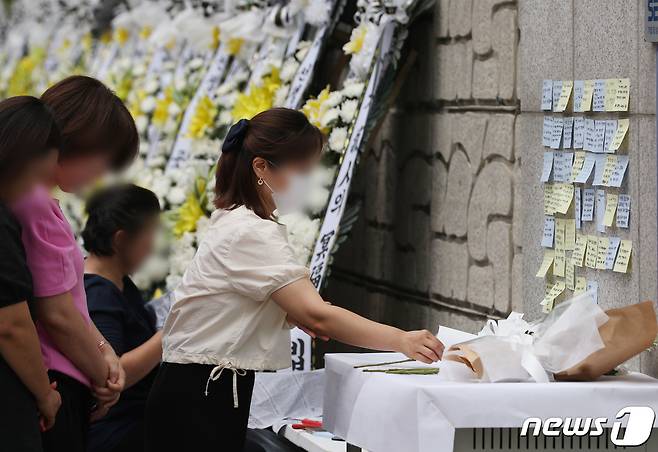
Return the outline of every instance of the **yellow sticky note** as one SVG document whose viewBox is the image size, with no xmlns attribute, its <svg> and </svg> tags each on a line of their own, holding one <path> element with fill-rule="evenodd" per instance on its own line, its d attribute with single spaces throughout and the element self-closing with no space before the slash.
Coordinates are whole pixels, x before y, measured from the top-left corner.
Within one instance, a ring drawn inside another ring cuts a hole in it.
<svg viewBox="0 0 658 452">
<path fill-rule="evenodd" d="M 608 154 L 610 155 L 606 155 L 605 164 L 602 175 L 602 183 L 604 186 L 608 186 L 610 182 L 611 177 L 617 164 L 618 159 L 616 155 L 612 154 Z"/>
<path fill-rule="evenodd" d="M 604 105 L 605 107 L 605 111 L 614 111 L 614 108 L 616 99 L 617 85 L 618 79 L 605 79 L 605 101 Z"/>
<path fill-rule="evenodd" d="M 554 259 L 553 272 L 554 276 L 564 277 L 565 275 L 566 254 L 564 248 L 556 248 L 555 251 Z"/>
<path fill-rule="evenodd" d="M 628 118 L 624 118 L 617 121 L 617 128 L 608 149 L 612 151 L 618 150 L 621 146 L 623 142 L 627 132 L 629 128 L 630 121 Z"/>
<path fill-rule="evenodd" d="M 576 240 L 576 244 L 571 258 L 573 264 L 579 267 L 582 267 L 588 243 L 588 236 L 580 234 L 578 234 Z"/>
<path fill-rule="evenodd" d="M 566 110 L 571 94 L 573 86 L 573 80 L 566 80 L 562 82 L 562 87 L 559 99 L 556 108 L 553 110 L 556 112 L 563 112 Z"/>
<path fill-rule="evenodd" d="M 585 292 L 587 287 L 587 281 L 585 277 L 577 277 L 576 280 L 574 292 L 574 296 Z"/>
<path fill-rule="evenodd" d="M 618 204 L 618 195 L 614 194 L 608 193 L 607 198 L 605 209 L 604 217 L 603 221 L 605 226 L 611 227 L 613 223 Z"/>
<path fill-rule="evenodd" d="M 554 207 L 553 184 L 544 184 L 544 211 L 545 215 L 553 215 L 555 212 Z"/>
<path fill-rule="evenodd" d="M 595 269 L 597 261 L 598 253 L 598 237 L 590 235 L 587 238 L 587 250 L 585 259 L 585 263 L 586 267 Z"/>
<path fill-rule="evenodd" d="M 541 278 L 545 277 L 549 269 L 553 263 L 555 256 L 555 251 L 552 249 L 544 249 L 544 255 L 543 260 L 537 273 L 535 277 L 541 277 Z"/>
<path fill-rule="evenodd" d="M 581 111 L 584 112 L 590 111 L 592 103 L 593 98 L 594 84 L 594 80 L 584 80 L 583 87 L 583 95 L 581 105 Z"/>
<path fill-rule="evenodd" d="M 586 151 L 576 151 L 574 157 L 571 175 L 571 181 L 573 182 L 577 176 L 581 171 L 586 158 Z"/>
<path fill-rule="evenodd" d="M 626 273 L 630 262 L 632 249 L 632 240 L 621 240 L 618 252 L 613 271 L 621 273 Z"/>
<path fill-rule="evenodd" d="M 629 100 L 630 86 L 630 79 L 626 78 L 621 79 L 617 79 L 617 83 L 615 97 L 615 101 L 613 107 L 613 111 L 628 111 Z"/>
<path fill-rule="evenodd" d="M 565 250 L 565 219 L 557 218 L 555 221 L 555 232 L 554 230 L 555 238 L 555 250 L 560 249 Z"/>
<path fill-rule="evenodd" d="M 602 270 L 606 269 L 605 261 L 606 261 L 607 252 L 609 245 L 609 239 L 606 237 L 598 237 L 598 250 L 596 262 L 596 268 Z"/>
<path fill-rule="evenodd" d="M 573 264 L 571 259 L 568 259 L 566 263 L 565 274 L 565 279 L 566 287 L 571 290 L 575 290 L 575 267 Z"/>
<path fill-rule="evenodd" d="M 550 290 L 545 296 L 543 300 L 540 304 L 542 305 L 545 312 L 550 312 L 553 307 L 555 299 L 564 292 L 565 288 L 565 281 L 559 281 L 554 284 Z"/>
<path fill-rule="evenodd" d="M 567 183 L 559 183 L 553 185 L 553 194 L 555 198 L 555 211 L 562 214 L 566 214 L 571 204 L 573 198 L 574 192 L 574 188 L 573 184 Z"/>
<path fill-rule="evenodd" d="M 564 219 L 565 227 L 565 244 L 564 246 L 565 250 L 574 250 L 576 242 L 576 219 Z"/>
</svg>

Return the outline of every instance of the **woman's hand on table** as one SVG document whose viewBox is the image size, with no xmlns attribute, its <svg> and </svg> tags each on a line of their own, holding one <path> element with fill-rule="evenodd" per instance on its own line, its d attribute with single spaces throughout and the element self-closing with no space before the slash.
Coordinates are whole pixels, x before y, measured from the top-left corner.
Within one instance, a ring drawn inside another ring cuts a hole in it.
<svg viewBox="0 0 658 452">
<path fill-rule="evenodd" d="M 409 358 L 428 364 L 438 361 L 442 358 L 444 347 L 443 343 L 436 338 L 432 333 L 426 330 L 403 332 L 400 338 L 400 345 L 398 351 L 404 354 Z"/>
</svg>

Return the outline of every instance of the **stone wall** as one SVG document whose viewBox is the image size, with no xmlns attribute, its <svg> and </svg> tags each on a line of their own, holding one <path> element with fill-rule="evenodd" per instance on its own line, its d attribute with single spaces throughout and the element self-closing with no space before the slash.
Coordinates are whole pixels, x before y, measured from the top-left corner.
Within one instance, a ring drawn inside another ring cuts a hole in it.
<svg viewBox="0 0 658 452">
<path fill-rule="evenodd" d="M 415 65 L 381 130 L 363 155 L 353 196 L 363 203 L 363 212 L 353 234 L 336 258 L 326 297 L 372 318 L 408 328 L 436 328 L 439 323 L 472 331 L 478 330 L 487 318 L 497 318 L 512 310 L 526 312 L 530 319 L 538 317 L 545 284 L 534 276 L 541 260 L 540 240 L 543 217 L 543 193 L 539 179 L 542 161 L 540 96 L 542 79 L 580 79 L 626 77 L 631 78 L 628 189 L 632 199 L 631 228 L 621 237 L 633 239 L 633 258 L 630 276 L 601 272 L 588 276 L 600 281 L 600 302 L 605 308 L 656 297 L 656 201 L 655 48 L 643 40 L 643 12 L 639 3 L 620 0 L 438 0 L 433 14 L 421 19 L 412 29 L 406 51 L 418 53 Z M 642 357 L 643 370 L 658 373 L 658 359 L 648 354 Z M 630 366 L 640 367 L 637 358 Z"/>
</svg>

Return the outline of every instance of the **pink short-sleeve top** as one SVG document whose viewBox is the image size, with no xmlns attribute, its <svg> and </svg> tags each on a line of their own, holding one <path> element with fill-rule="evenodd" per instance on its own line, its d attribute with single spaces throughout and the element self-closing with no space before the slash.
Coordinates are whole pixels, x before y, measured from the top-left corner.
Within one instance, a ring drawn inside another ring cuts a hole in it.
<svg viewBox="0 0 658 452">
<path fill-rule="evenodd" d="M 53 199 L 45 188 L 40 187 L 14 204 L 12 209 L 22 228 L 22 240 L 26 253 L 27 261 L 33 280 L 34 298 L 44 298 L 70 292 L 75 306 L 84 320 L 91 326 L 91 321 L 88 312 L 84 287 L 84 258 L 70 226 L 59 206 L 57 200 Z M 43 326 L 37 320 L 36 327 L 40 339 L 42 354 L 47 369 L 58 371 L 71 377 L 90 387 L 90 381 L 57 347 Z"/>
</svg>

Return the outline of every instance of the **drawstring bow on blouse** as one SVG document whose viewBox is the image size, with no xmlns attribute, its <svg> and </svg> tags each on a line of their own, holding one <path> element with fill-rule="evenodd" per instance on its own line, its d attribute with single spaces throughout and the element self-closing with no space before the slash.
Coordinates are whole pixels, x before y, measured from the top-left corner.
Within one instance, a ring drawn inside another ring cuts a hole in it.
<svg viewBox="0 0 658 452">
<path fill-rule="evenodd" d="M 237 386 L 237 376 L 245 376 L 247 372 L 244 370 L 235 368 L 232 363 L 229 363 L 217 365 L 211 371 L 207 381 L 204 393 L 207 397 L 209 394 L 209 386 L 212 381 L 217 381 L 221 376 L 223 371 L 226 369 L 233 373 L 233 392 L 234 408 L 238 408 L 239 406 Z"/>
</svg>

